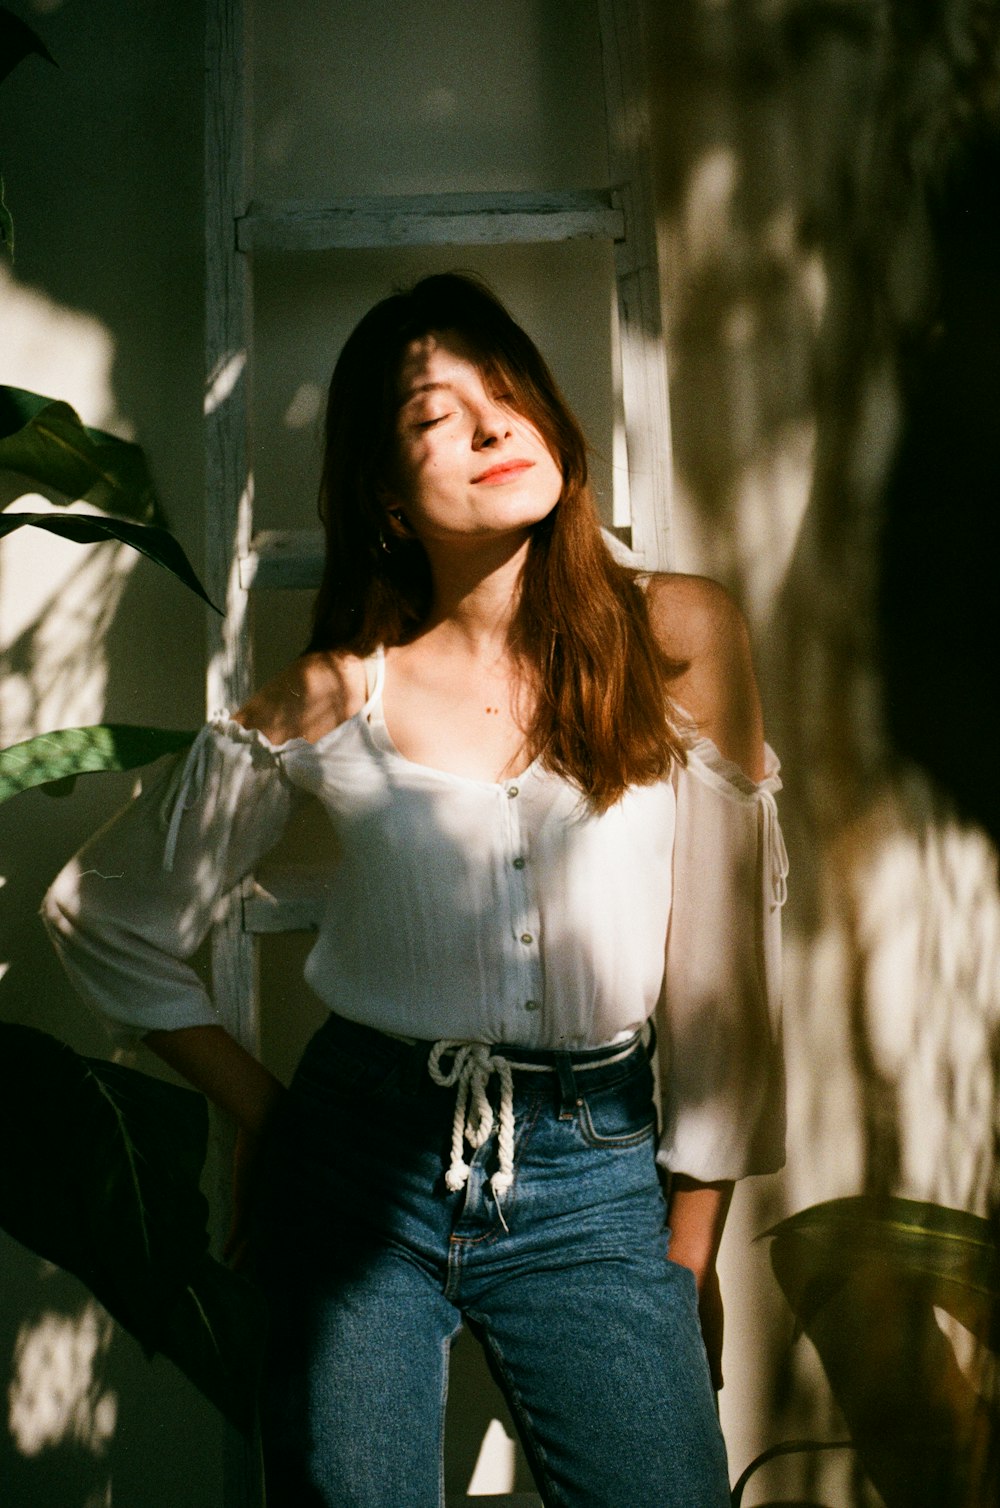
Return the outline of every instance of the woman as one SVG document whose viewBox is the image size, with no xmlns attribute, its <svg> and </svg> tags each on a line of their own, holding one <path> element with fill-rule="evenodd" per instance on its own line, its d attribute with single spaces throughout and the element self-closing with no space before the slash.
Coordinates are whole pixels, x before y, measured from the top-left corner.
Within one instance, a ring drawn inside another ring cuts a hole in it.
<svg viewBox="0 0 1000 1508">
<path fill-rule="evenodd" d="M 328 557 L 309 650 L 231 719 L 222 717 L 56 880 L 45 908 L 57 946 L 85 994 L 230 1113 L 239 1125 L 233 1251 L 242 1252 L 262 1145 L 268 1141 L 266 1192 L 256 1201 L 254 1265 L 271 1298 L 272 1334 L 263 1412 L 269 1504 L 428 1508 L 441 1500 L 441 1436 L 449 1343 L 464 1321 L 483 1342 L 548 1505 L 702 1508 L 729 1502 L 712 1382 L 721 1386 L 722 1309 L 714 1266 L 734 1178 L 781 1163 L 780 1061 L 776 1045 L 777 921 L 785 869 L 745 630 L 722 589 L 696 577 L 639 578 L 609 554 L 587 492 L 585 444 L 536 348 L 491 295 L 472 280 L 445 274 L 377 304 L 347 341 L 331 382 L 321 503 Z M 223 1030 L 184 959 L 200 942 L 219 898 L 277 841 L 302 795 L 315 797 L 337 834 L 325 915 L 305 975 L 332 1013 L 308 1048 L 288 1093 Z M 649 1023 L 658 1002 L 664 1106 L 657 1150 Z"/>
</svg>

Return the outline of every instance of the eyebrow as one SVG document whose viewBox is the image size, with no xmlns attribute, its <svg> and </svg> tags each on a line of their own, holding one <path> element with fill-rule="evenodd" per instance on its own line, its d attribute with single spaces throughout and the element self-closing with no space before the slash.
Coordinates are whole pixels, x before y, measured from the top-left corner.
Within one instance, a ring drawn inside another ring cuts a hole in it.
<svg viewBox="0 0 1000 1508">
<path fill-rule="evenodd" d="M 428 381 L 417 384 L 409 389 L 401 398 L 398 406 L 400 410 L 406 406 L 414 399 L 427 393 L 444 390 L 454 391 L 454 384 L 450 382 L 436 381 Z"/>
</svg>

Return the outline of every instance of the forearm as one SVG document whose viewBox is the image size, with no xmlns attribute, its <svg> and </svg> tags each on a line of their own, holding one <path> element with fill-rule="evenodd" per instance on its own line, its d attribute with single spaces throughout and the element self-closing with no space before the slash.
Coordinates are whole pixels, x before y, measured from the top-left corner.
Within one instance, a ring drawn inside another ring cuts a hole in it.
<svg viewBox="0 0 1000 1508">
<path fill-rule="evenodd" d="M 683 1174 L 674 1174 L 671 1180 L 669 1203 L 669 1222 L 671 1233 L 669 1252 L 670 1258 L 693 1270 L 700 1287 L 704 1277 L 714 1269 L 734 1186 L 732 1181 L 702 1183 Z"/>
<path fill-rule="evenodd" d="M 243 1129 L 253 1132 L 262 1131 L 284 1090 L 279 1081 L 220 1026 L 207 1025 L 171 1030 L 153 1030 L 142 1039 L 147 1047 L 232 1118 Z"/>
</svg>

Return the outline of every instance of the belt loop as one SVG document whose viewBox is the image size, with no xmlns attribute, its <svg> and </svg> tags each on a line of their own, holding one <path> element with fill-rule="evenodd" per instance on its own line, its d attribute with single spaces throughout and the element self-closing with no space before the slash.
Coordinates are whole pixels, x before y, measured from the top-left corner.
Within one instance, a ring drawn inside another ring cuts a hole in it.
<svg viewBox="0 0 1000 1508">
<path fill-rule="evenodd" d="M 571 1120 L 575 1118 L 576 1108 L 579 1102 L 579 1096 L 570 1053 L 558 1049 L 555 1053 L 555 1065 L 560 1091 L 560 1103 L 559 1120 Z"/>
</svg>

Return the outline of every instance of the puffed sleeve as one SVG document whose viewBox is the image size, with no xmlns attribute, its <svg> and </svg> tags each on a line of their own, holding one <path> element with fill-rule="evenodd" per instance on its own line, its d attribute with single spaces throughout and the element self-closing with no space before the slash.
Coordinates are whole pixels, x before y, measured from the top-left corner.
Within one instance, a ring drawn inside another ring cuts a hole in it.
<svg viewBox="0 0 1000 1508">
<path fill-rule="evenodd" d="M 42 902 L 42 919 L 71 980 L 85 1000 L 104 1017 L 118 1039 L 126 1042 L 148 1031 L 218 1023 L 218 1017 L 196 972 L 186 962 L 206 935 L 222 898 L 282 836 L 295 796 L 282 771 L 280 752 L 261 735 L 221 716 L 204 727 L 189 750 L 157 766 L 144 778 L 142 792 L 87 843 L 57 876 Z"/>
<path fill-rule="evenodd" d="M 778 760 L 768 747 L 763 781 L 753 783 L 705 738 L 690 750 L 687 765 L 676 767 L 674 779 L 677 800 L 672 899 L 663 990 L 658 1014 L 663 1133 L 657 1159 L 665 1167 L 707 1182 L 777 1170 L 784 1161 L 784 1078 L 781 1047 L 781 910 L 786 894 L 787 858 L 777 818 L 775 792 L 781 788 Z"/>
</svg>

